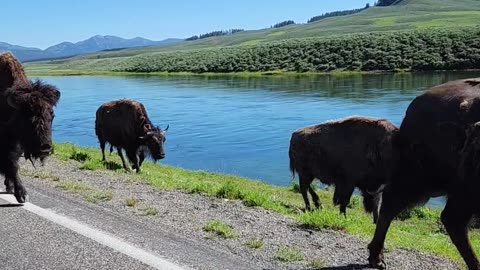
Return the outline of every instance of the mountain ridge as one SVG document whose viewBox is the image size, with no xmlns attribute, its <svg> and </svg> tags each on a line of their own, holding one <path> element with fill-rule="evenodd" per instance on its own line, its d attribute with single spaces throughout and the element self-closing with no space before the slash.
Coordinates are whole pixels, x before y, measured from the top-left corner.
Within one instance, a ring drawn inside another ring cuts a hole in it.
<svg viewBox="0 0 480 270">
<path fill-rule="evenodd" d="M 38 48 L 15 45 L 4 42 L 0 42 L 0 52 L 9 51 L 13 53 L 19 60 L 24 62 L 29 61 L 44 59 L 62 58 L 72 56 L 101 51 L 117 49 L 143 47 L 170 45 L 182 41 L 183 39 L 170 38 L 159 41 L 155 41 L 139 37 L 127 39 L 111 35 L 96 35 L 87 39 L 73 43 L 74 42 L 65 41 L 54 45 L 42 50 Z"/>
</svg>

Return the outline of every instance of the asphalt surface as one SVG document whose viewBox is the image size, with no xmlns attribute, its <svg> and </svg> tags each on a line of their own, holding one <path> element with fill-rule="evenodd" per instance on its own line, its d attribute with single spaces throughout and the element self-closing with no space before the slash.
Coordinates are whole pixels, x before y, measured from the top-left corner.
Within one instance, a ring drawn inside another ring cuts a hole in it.
<svg viewBox="0 0 480 270">
<path fill-rule="evenodd" d="M 212 247 L 162 230 L 150 224 L 116 214 L 108 209 L 67 195 L 58 190 L 52 189 L 34 181 L 27 181 L 26 187 L 29 193 L 28 203 L 24 205 L 16 204 L 13 195 L 0 194 L 0 219 L 1 223 L 0 236 L 2 243 L 0 247 L 0 269 L 149 269 L 260 269 L 248 261 Z"/>
</svg>

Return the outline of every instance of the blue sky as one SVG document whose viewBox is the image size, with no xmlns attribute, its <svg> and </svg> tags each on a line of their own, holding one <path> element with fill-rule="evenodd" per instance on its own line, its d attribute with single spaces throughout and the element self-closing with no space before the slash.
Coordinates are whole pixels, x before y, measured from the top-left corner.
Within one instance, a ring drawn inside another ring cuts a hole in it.
<svg viewBox="0 0 480 270">
<path fill-rule="evenodd" d="M 0 41 L 18 45 L 45 48 L 63 41 L 77 42 L 98 34 L 103 35 L 113 35 L 129 38 L 139 36 L 155 40 L 160 40 L 171 37 L 184 38 L 194 35 L 216 30 L 239 28 L 250 30 L 268 27 L 278 22 L 289 19 L 299 22 L 306 22 L 310 17 L 331 11 L 363 7 L 367 2 L 374 3 L 369 0 L 255 0 L 232 1 L 226 0 L 177 0 L 173 1 L 161 0 L 73 0 L 13 1 L 2 1 L 2 18 L 3 24 L 0 30 Z"/>
</svg>

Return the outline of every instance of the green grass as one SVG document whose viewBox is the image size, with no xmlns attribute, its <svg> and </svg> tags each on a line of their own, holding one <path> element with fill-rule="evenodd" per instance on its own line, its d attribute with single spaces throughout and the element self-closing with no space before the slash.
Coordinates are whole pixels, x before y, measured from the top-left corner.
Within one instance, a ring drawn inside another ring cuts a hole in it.
<svg viewBox="0 0 480 270">
<path fill-rule="evenodd" d="M 125 201 L 125 205 L 129 207 L 135 207 L 137 204 L 137 200 L 135 198 L 131 197 L 132 198 L 127 198 Z"/>
<path fill-rule="evenodd" d="M 157 209 L 154 207 L 148 207 L 144 209 L 143 210 L 143 215 L 148 216 L 156 216 L 158 213 L 158 209 Z"/>
<path fill-rule="evenodd" d="M 60 180 L 56 185 L 56 186 L 65 190 L 69 192 L 81 195 L 86 201 L 93 203 L 100 201 L 110 201 L 113 197 L 113 193 L 110 191 L 106 191 L 98 190 L 86 184 L 76 182 Z"/>
<path fill-rule="evenodd" d="M 289 247 L 281 246 L 275 251 L 274 258 L 282 262 L 293 262 L 302 261 L 304 260 L 304 256 L 302 252 L 298 249 L 293 247 Z"/>
<path fill-rule="evenodd" d="M 210 220 L 202 229 L 206 232 L 211 232 L 223 238 L 235 238 L 239 237 L 240 234 L 233 229 L 233 227 L 227 224 L 220 220 Z"/>
<path fill-rule="evenodd" d="M 318 259 L 314 259 L 316 260 L 311 260 L 310 262 L 310 266 L 314 268 L 312 269 L 321 269 L 325 268 L 325 266 L 326 264 L 324 260 Z"/>
<path fill-rule="evenodd" d="M 142 165 L 142 174 L 127 174 L 132 181 L 142 181 L 150 185 L 154 188 L 166 190 L 182 190 L 186 192 L 199 193 L 208 196 L 241 200 L 245 205 L 260 207 L 296 218 L 300 226 L 317 230 L 332 229 L 360 236 L 367 240 L 371 240 L 375 227 L 372 221 L 372 216 L 364 213 L 361 202 L 354 199 L 347 211 L 347 218 L 340 214 L 338 209 L 332 205 L 332 192 L 318 188 L 317 192 L 324 208 L 319 211 L 298 214 L 298 210 L 304 207 L 302 196 L 291 190 L 291 187 L 284 187 L 269 185 L 262 182 L 235 176 L 201 171 L 193 171 L 147 162 Z M 439 229 L 439 209 L 426 208 L 416 208 L 398 219 L 394 220 L 387 236 L 386 244 L 389 249 L 398 247 L 418 250 L 444 256 L 462 264 L 462 259 L 448 237 Z M 86 153 L 93 160 L 101 161 L 101 154 L 98 148 L 82 148 L 69 144 L 55 144 L 55 156 L 62 160 L 69 160 L 73 147 L 78 152 Z M 474 250 L 480 250 L 480 230 L 471 230 L 470 234 Z M 114 155 L 108 157 L 114 163 L 121 164 L 118 156 Z M 108 171 L 104 166 L 97 166 L 95 170 Z M 117 174 L 125 174 L 121 169 L 113 172 Z M 284 177 L 291 178 L 290 174 Z"/>
<path fill-rule="evenodd" d="M 264 242 L 262 240 L 256 239 L 252 239 L 250 240 L 249 240 L 244 244 L 248 247 L 254 249 L 259 249 L 263 247 L 264 246 Z"/>
</svg>

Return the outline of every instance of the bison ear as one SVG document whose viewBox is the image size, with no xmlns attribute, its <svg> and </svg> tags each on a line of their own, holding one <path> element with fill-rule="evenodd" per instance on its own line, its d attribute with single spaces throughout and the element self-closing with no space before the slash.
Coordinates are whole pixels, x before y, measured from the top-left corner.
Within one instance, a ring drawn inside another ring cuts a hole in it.
<svg viewBox="0 0 480 270">
<path fill-rule="evenodd" d="M 8 95 L 7 98 L 7 104 L 11 107 L 15 109 L 19 109 L 20 108 L 20 104 L 18 104 L 18 102 L 14 100 L 14 98 L 10 95 Z"/>
</svg>

